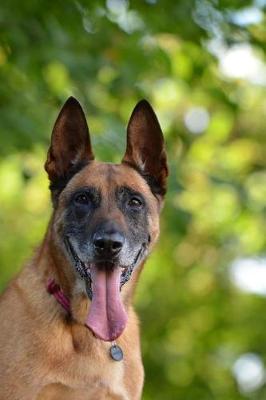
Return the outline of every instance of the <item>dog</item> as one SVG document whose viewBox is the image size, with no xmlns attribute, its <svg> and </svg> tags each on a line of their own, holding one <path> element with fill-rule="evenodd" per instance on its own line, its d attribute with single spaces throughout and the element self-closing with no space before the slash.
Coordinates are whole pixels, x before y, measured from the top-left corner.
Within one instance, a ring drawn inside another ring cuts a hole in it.
<svg viewBox="0 0 266 400">
<path fill-rule="evenodd" d="M 0 335 L 0 400 L 63 400 L 113 399 L 136 400 L 141 398 L 144 376 L 140 347 L 138 320 L 131 303 L 136 284 L 145 261 L 159 236 L 159 217 L 166 191 L 168 170 L 163 135 L 157 118 L 150 104 L 145 100 L 140 101 L 133 110 L 127 129 L 127 147 L 121 164 L 103 163 L 94 160 L 86 118 L 78 101 L 71 96 L 62 107 L 53 129 L 45 169 L 49 177 L 53 211 L 43 242 L 36 252 L 33 258 L 10 284 L 1 296 L 0 305 L 1 324 Z"/>
</svg>

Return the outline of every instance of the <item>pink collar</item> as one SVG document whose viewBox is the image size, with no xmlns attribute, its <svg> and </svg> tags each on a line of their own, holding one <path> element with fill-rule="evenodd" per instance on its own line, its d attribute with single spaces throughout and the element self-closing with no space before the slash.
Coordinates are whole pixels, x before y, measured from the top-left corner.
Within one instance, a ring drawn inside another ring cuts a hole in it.
<svg viewBox="0 0 266 400">
<path fill-rule="evenodd" d="M 55 280 L 51 278 L 49 278 L 46 287 L 46 289 L 49 294 L 53 295 L 59 304 L 70 314 L 70 301 L 68 297 L 64 294 L 62 290 L 58 284 L 56 284 Z"/>
</svg>

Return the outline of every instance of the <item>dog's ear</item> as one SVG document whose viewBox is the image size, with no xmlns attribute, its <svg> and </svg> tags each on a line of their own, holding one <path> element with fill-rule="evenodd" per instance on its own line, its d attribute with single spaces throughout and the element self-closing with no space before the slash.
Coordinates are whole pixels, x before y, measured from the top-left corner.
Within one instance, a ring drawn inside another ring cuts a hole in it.
<svg viewBox="0 0 266 400">
<path fill-rule="evenodd" d="M 145 100 L 141 100 L 134 109 L 130 118 L 127 129 L 127 145 L 126 152 L 122 161 L 130 165 L 139 171 L 143 177 L 147 180 L 155 194 L 164 195 L 166 191 L 166 183 L 168 172 L 167 162 L 163 136 L 158 120 L 150 104 Z"/>
<path fill-rule="evenodd" d="M 64 104 L 55 123 L 52 134 L 50 147 L 48 151 L 47 160 L 45 164 L 45 169 L 47 172 L 52 185 L 57 183 L 57 182 L 66 180 L 88 162 L 94 159 L 91 147 L 88 128 L 85 116 L 80 104 L 75 98 L 71 97 Z"/>
</svg>

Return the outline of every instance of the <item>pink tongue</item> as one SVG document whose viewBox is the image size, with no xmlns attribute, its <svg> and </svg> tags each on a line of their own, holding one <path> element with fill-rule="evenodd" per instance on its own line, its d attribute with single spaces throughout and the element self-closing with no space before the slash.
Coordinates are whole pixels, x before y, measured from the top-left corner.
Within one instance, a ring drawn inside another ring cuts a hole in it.
<svg viewBox="0 0 266 400">
<path fill-rule="evenodd" d="M 105 341 L 112 341 L 119 337 L 125 328 L 127 321 L 127 315 L 120 297 L 120 276 L 121 272 L 120 268 L 116 268 L 112 271 L 100 270 L 94 265 L 91 266 L 92 288 L 93 294 L 91 306 L 87 317 L 86 324 L 93 332 L 95 336 Z"/>
</svg>

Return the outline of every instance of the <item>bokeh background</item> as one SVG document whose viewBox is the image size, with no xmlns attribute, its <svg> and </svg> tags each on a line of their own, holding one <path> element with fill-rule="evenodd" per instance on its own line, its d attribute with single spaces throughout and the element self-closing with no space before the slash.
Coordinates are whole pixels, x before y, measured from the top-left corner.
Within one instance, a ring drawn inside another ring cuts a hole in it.
<svg viewBox="0 0 266 400">
<path fill-rule="evenodd" d="M 70 94 L 80 99 L 86 111 L 95 151 L 99 159 L 118 162 L 125 150 L 125 128 L 134 105 L 140 98 L 147 98 L 156 110 L 166 138 L 171 172 L 167 199 L 162 217 L 162 233 L 157 249 L 147 264 L 137 291 L 136 302 L 142 325 L 142 343 L 146 377 L 144 400 L 211 400 L 266 399 L 265 371 L 266 363 L 266 256 L 265 248 L 266 142 L 266 71 L 265 58 L 266 36 L 265 0 L 141 0 L 73 1 L 2 0 L 0 4 L 0 206 L 0 288 L 4 288 L 10 278 L 16 274 L 42 237 L 51 211 L 47 180 L 43 167 L 53 123 L 60 108 Z"/>
</svg>

